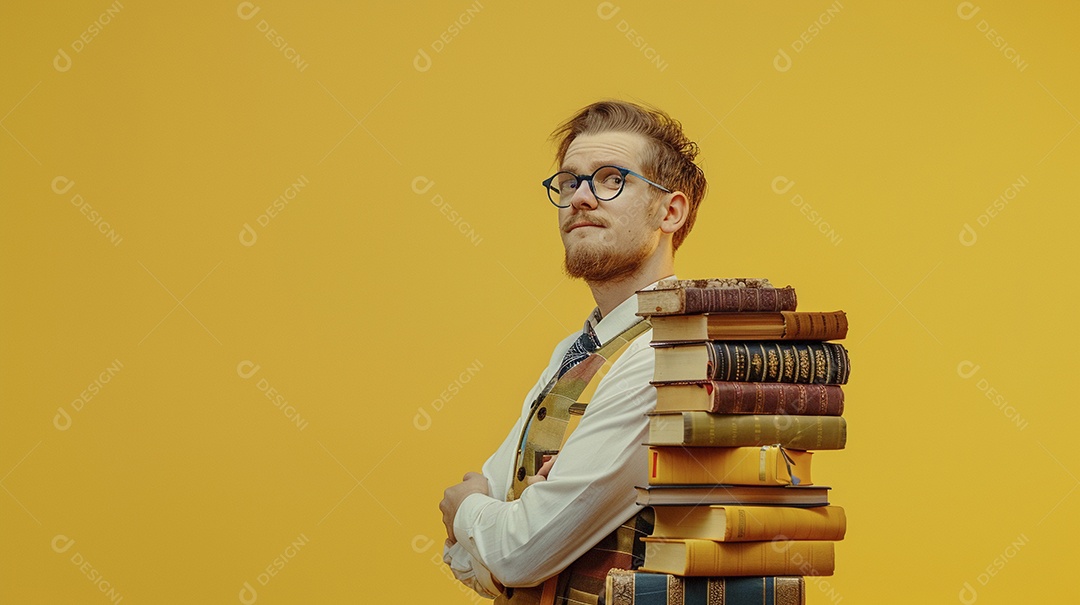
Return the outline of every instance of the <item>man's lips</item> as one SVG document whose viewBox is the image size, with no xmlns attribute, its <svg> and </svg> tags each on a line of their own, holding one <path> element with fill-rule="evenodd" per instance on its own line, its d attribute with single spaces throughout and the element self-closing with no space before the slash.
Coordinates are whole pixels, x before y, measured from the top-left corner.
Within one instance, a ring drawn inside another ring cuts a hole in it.
<svg viewBox="0 0 1080 605">
<path fill-rule="evenodd" d="M 583 221 L 572 224 L 565 229 L 567 233 L 571 232 L 576 229 L 583 227 L 602 227 L 604 226 L 597 223 Z"/>
</svg>

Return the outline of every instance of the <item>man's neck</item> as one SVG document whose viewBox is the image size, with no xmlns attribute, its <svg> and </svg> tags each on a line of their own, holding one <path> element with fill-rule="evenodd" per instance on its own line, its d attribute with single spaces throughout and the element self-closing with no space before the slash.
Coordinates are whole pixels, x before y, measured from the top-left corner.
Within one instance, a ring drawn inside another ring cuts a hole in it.
<svg viewBox="0 0 1080 605">
<path fill-rule="evenodd" d="M 622 278 L 600 282 L 588 282 L 594 299 L 602 315 L 605 316 L 639 290 L 661 279 L 674 275 L 673 262 L 647 262 L 641 265 L 638 270 L 631 274 Z"/>
</svg>

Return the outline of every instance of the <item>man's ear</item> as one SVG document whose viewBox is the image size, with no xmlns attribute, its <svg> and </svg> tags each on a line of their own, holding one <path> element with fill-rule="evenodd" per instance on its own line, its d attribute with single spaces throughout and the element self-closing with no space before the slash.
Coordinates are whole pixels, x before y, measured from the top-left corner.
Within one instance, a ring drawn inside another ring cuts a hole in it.
<svg viewBox="0 0 1080 605">
<path fill-rule="evenodd" d="M 662 213 L 661 218 L 660 228 L 663 233 L 672 234 L 679 230 L 686 222 L 689 212 L 689 203 L 685 194 L 681 190 L 665 195 L 667 199 L 661 203 L 666 205 L 660 209 Z"/>
</svg>

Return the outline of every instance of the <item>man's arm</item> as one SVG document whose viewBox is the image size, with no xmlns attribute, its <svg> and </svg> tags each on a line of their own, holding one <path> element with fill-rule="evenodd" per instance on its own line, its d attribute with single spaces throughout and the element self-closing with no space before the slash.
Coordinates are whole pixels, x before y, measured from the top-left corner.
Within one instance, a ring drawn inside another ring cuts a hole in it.
<svg viewBox="0 0 1080 605">
<path fill-rule="evenodd" d="M 453 518 L 454 536 L 475 561 L 479 561 L 507 586 L 532 586 L 559 572 L 639 510 L 634 487 L 647 481 L 647 451 L 642 445 L 648 435 L 648 419 L 644 414 L 655 409 L 655 390 L 650 384 L 654 365 L 647 332 L 617 361 L 599 386 L 581 422 L 555 461 L 546 480 L 536 482 L 523 491 L 520 499 L 510 502 L 479 493 L 466 494 Z"/>
<path fill-rule="evenodd" d="M 450 568 L 456 579 L 464 584 L 485 598 L 494 599 L 502 592 L 503 587 L 494 580 L 488 570 L 478 563 L 474 562 L 470 554 L 462 548 L 460 544 L 451 544 L 448 539 L 444 545 L 443 560 Z"/>
<path fill-rule="evenodd" d="M 509 488 L 510 474 L 523 421 L 532 403 L 550 379 L 551 370 L 543 373 L 526 397 L 518 419 L 500 446 L 482 466 L 482 475 L 487 481 L 488 489 L 487 494 L 495 499 L 503 500 Z M 456 578 L 486 598 L 494 598 L 494 593 L 500 592 L 502 588 L 498 581 L 492 578 L 490 572 L 466 550 L 450 539 L 454 517 L 463 496 L 451 506 L 450 518 L 446 519 L 447 513 L 444 509 L 444 524 L 448 524 L 448 538 L 444 547 L 444 561 L 452 570 Z M 556 347 L 549 364 L 549 370 L 557 358 L 561 358 L 573 338 L 571 335 Z M 444 491 L 444 501 L 440 503 L 440 510 L 447 504 Z"/>
<path fill-rule="evenodd" d="M 447 531 L 449 544 L 456 543 L 453 527 L 454 520 L 457 511 L 465 497 L 474 493 L 490 496 L 488 480 L 483 474 L 468 472 L 464 476 L 461 482 L 444 490 L 444 497 L 440 504 L 440 509 L 443 514 L 443 521 Z"/>
</svg>

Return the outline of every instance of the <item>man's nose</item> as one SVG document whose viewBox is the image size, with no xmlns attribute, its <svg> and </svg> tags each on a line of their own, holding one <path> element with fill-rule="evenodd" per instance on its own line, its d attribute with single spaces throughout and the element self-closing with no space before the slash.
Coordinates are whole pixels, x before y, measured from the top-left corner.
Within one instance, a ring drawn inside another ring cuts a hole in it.
<svg viewBox="0 0 1080 605">
<path fill-rule="evenodd" d="M 570 205 L 577 209 L 594 209 L 598 206 L 598 202 L 592 190 L 591 182 L 587 181 L 582 181 L 571 198 Z"/>
</svg>

